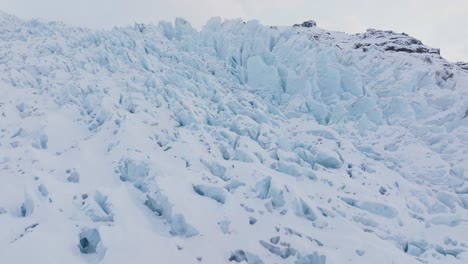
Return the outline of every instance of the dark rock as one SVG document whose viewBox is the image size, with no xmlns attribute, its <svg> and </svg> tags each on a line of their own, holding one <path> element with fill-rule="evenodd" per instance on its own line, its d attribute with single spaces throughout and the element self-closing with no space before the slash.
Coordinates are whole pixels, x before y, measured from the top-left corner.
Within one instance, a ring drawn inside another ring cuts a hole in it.
<svg viewBox="0 0 468 264">
<path fill-rule="evenodd" d="M 463 70 L 468 71 L 468 63 L 464 62 L 457 62 L 456 65 Z"/>
<path fill-rule="evenodd" d="M 440 50 L 438 49 L 431 49 L 423 47 L 418 47 L 414 48 L 410 47 L 406 47 L 400 46 L 401 47 L 395 46 L 393 46 L 389 45 L 391 46 L 387 46 L 383 49 L 386 51 L 404 52 L 409 53 L 431 53 L 440 55 Z"/>
<path fill-rule="evenodd" d="M 373 29 L 368 29 L 365 33 L 357 34 L 358 37 L 362 39 L 362 41 L 358 43 L 354 44 L 353 49 L 361 49 L 361 47 L 364 52 L 368 51 L 368 47 L 372 45 L 378 47 L 382 47 L 384 51 L 399 52 L 414 53 L 418 53 L 423 54 L 423 53 L 440 55 L 440 50 L 438 49 L 428 47 L 424 45 L 421 41 L 410 36 L 404 33 L 396 33 L 392 31 L 385 31 Z"/>
<path fill-rule="evenodd" d="M 295 24 L 292 26 L 297 27 L 303 27 L 307 28 L 316 27 L 317 25 L 315 21 L 313 20 L 310 20 L 306 21 L 301 24 Z"/>
</svg>

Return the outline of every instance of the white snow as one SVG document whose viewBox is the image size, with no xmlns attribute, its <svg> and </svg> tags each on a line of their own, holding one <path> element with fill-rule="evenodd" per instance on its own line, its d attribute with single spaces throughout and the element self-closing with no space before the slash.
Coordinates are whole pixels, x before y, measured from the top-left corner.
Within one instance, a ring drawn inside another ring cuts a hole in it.
<svg viewBox="0 0 468 264">
<path fill-rule="evenodd" d="M 468 263 L 468 116 L 468 70 L 445 60 L 433 49 L 404 34 L 372 30 L 356 35 L 327 31 L 317 27 L 267 27 L 253 21 L 211 19 L 201 31 L 196 31 L 184 19 L 152 25 L 137 25 L 106 31 L 94 31 L 41 20 L 24 21 L 2 13 L 0 21 L 0 263 L 299 263 Z"/>
</svg>

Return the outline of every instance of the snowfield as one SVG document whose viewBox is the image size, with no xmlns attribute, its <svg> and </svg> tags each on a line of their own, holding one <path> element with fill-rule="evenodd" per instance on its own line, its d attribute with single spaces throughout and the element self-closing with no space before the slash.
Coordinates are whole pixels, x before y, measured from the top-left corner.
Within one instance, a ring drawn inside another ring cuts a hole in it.
<svg viewBox="0 0 468 264">
<path fill-rule="evenodd" d="M 267 27 L 253 21 L 211 19 L 200 32 L 183 19 L 151 25 L 137 25 L 106 31 L 94 31 L 41 20 L 24 21 L 3 12 L 0 16 L 0 263 L 185 263 L 312 264 L 337 263 L 468 263 L 468 70 L 465 63 L 449 63 L 434 49 L 405 34 L 370 29 L 365 33 L 353 35 L 323 30 L 311 22 L 289 27 Z"/>
</svg>

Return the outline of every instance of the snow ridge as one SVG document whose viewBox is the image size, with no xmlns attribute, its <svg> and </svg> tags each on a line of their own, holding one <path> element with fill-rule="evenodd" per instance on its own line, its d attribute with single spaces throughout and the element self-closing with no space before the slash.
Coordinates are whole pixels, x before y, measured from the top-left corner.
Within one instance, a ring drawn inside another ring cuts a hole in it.
<svg viewBox="0 0 468 264">
<path fill-rule="evenodd" d="M 466 175 L 468 168 L 468 74 L 464 63 L 450 63 L 439 56 L 440 52 L 405 34 L 370 29 L 365 33 L 353 35 L 323 30 L 312 20 L 290 27 L 267 27 L 253 21 L 211 19 L 201 31 L 196 31 L 183 19 L 151 25 L 138 24 L 108 31 L 97 31 L 72 27 L 60 23 L 35 20 L 24 21 L 3 13 L 0 18 L 0 254 L 2 263 L 191 263 L 441 263 L 465 263 L 468 259 L 468 242 L 464 234 L 468 231 L 468 186 Z"/>
</svg>

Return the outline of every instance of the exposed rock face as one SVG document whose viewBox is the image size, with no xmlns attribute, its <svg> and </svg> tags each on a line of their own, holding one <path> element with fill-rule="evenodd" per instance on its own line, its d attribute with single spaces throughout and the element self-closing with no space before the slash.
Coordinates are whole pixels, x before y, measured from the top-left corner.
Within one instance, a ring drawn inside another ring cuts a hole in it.
<svg viewBox="0 0 468 264">
<path fill-rule="evenodd" d="M 464 62 L 457 62 L 456 65 L 460 68 L 466 71 L 468 71 L 468 63 Z"/>
<path fill-rule="evenodd" d="M 440 55 L 440 50 L 435 48 L 431 48 L 426 46 L 419 40 L 407 35 L 406 33 L 396 33 L 392 31 L 387 31 L 371 29 L 368 29 L 367 32 L 363 33 L 356 34 L 357 37 L 361 39 L 361 41 L 355 44 L 354 47 L 356 49 L 362 48 L 366 52 L 369 46 L 375 46 L 385 51 L 401 52 L 412 53 L 423 53 Z"/>
<path fill-rule="evenodd" d="M 295 24 L 292 26 L 297 27 L 303 27 L 307 28 L 316 27 L 317 25 L 315 21 L 313 20 L 307 20 L 309 21 L 305 21 L 301 24 Z"/>
</svg>

